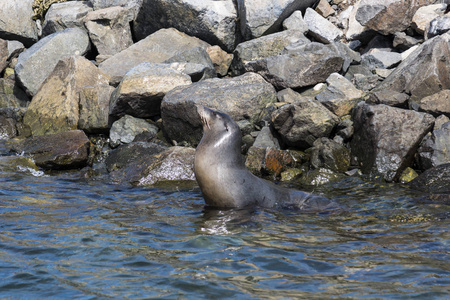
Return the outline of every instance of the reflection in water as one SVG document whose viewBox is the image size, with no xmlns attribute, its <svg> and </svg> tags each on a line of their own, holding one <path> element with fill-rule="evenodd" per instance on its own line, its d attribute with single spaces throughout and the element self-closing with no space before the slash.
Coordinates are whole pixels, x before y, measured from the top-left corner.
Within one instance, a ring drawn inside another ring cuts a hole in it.
<svg viewBox="0 0 450 300">
<path fill-rule="evenodd" d="M 112 185 L 101 181 L 85 182 L 78 180 L 77 174 L 35 177 L 17 173 L 11 174 L 3 173 L 0 182 L 0 296 L 7 298 L 168 298 L 231 298 L 246 299 L 250 298 L 273 299 L 287 298 L 320 299 L 333 297 L 354 298 L 438 299 L 447 297 L 450 271 L 449 258 L 448 204 L 434 200 L 395 185 L 367 182 L 357 178 L 351 178 L 323 187 L 316 191 L 337 199 L 347 207 L 345 211 L 329 214 L 307 214 L 296 211 L 274 209 L 220 210 L 205 208 L 198 187 L 169 188 L 137 188 Z"/>
</svg>

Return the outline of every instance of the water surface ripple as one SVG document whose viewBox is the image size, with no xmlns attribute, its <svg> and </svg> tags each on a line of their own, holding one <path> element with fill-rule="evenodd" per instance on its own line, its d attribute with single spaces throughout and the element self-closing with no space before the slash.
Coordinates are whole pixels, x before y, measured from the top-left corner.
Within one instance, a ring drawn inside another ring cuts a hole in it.
<svg viewBox="0 0 450 300">
<path fill-rule="evenodd" d="M 113 185 L 106 182 L 79 180 L 76 174 L 37 177 L 20 173 L 0 173 L 0 298 L 23 299 L 62 298 L 91 299 L 126 298 L 201 299 L 325 299 L 447 299 L 450 285 L 449 242 L 449 207 L 444 203 L 429 201 L 422 195 L 399 186 L 368 182 L 353 177 L 315 191 L 337 199 L 346 206 L 345 211 L 331 214 L 303 214 L 297 211 L 270 209 L 238 210 L 216 210 L 205 208 L 198 188 L 144 188 Z"/>
</svg>

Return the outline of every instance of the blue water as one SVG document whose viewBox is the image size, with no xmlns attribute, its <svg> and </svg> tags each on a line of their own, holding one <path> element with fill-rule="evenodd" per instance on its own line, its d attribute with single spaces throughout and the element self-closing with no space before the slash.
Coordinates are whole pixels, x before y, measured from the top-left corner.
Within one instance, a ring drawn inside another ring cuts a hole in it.
<svg viewBox="0 0 450 300">
<path fill-rule="evenodd" d="M 82 180 L 77 172 L 50 176 L 25 172 L 2 172 L 0 178 L 0 299 L 106 299 L 110 298 L 155 299 L 395 299 L 448 299 L 450 283 L 449 242 L 449 206 L 444 203 L 428 200 L 423 195 L 400 186 L 369 182 L 356 178 L 348 178 L 338 183 L 324 186 L 315 191 L 335 198 L 347 207 L 345 211 L 331 214 L 303 214 L 297 211 L 273 209 L 233 210 L 214 210 L 205 208 L 199 189 L 195 184 L 162 188 L 147 188 L 115 185 L 101 179 Z"/>
</svg>

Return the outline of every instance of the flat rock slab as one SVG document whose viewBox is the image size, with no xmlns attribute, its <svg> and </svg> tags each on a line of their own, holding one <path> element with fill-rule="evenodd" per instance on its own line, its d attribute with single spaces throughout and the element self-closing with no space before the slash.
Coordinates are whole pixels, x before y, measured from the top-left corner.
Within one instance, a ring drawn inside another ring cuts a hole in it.
<svg viewBox="0 0 450 300">
<path fill-rule="evenodd" d="M 197 38 L 187 35 L 173 28 L 162 29 L 154 33 L 104 61 L 99 66 L 100 69 L 111 77 L 111 84 L 118 84 L 122 79 L 126 73 L 134 67 L 144 62 L 161 63 L 182 51 L 198 47 L 208 48 L 210 45 Z"/>
<path fill-rule="evenodd" d="M 28 138 L 24 140 L 12 140 L 10 146 L 12 151 L 16 153 L 22 153 L 25 155 L 30 155 L 34 160 L 36 165 L 44 169 L 68 169 L 81 168 L 87 165 L 90 142 L 84 132 L 79 130 L 74 130 L 72 131 L 62 132 L 55 134 Z"/>
<path fill-rule="evenodd" d="M 30 46 L 38 40 L 38 30 L 36 24 L 33 20 L 33 12 L 32 5 L 35 0 L 22 0 L 20 1 L 0 1 L 0 38 L 11 40 L 17 40 L 23 43 L 28 47 Z"/>
<path fill-rule="evenodd" d="M 381 176 L 388 181 L 396 181 L 406 167 L 409 167 L 412 163 L 417 149 L 424 136 L 431 130 L 434 123 L 434 117 L 428 114 L 388 106 L 383 104 L 377 105 L 369 105 L 362 102 L 355 109 L 353 114 L 354 124 L 354 135 L 351 145 L 351 152 L 356 158 L 363 172 L 375 176 Z"/>
</svg>

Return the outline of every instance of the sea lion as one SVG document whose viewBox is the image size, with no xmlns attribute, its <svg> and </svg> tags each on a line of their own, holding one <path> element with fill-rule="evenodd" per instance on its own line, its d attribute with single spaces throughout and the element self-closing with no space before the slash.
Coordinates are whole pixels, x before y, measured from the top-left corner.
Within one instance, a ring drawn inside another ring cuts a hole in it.
<svg viewBox="0 0 450 300">
<path fill-rule="evenodd" d="M 324 197 L 314 195 L 304 192 L 285 188 L 255 176 L 245 166 L 241 152 L 241 144 L 242 136 L 239 127 L 227 114 L 213 110 L 201 105 L 197 105 L 197 111 L 200 117 L 203 128 L 203 136 L 196 150 L 194 165 L 194 172 L 204 198 L 207 205 L 222 208 L 240 208 L 257 205 L 263 207 L 286 207 L 309 211 L 321 211 L 336 207 L 336 203 Z"/>
</svg>

